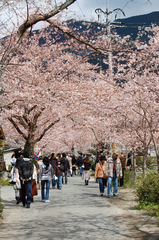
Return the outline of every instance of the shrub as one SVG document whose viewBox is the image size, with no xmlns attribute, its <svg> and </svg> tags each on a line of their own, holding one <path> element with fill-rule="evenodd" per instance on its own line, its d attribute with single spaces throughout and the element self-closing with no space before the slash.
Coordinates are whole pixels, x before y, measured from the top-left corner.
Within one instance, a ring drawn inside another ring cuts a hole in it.
<svg viewBox="0 0 159 240">
<path fill-rule="evenodd" d="M 159 204 L 159 174 L 153 173 L 146 175 L 146 178 L 140 177 L 139 180 L 136 185 L 136 192 L 135 190 L 136 196 L 137 198 L 140 203 L 144 203 L 145 205 L 151 203 Z"/>
<path fill-rule="evenodd" d="M 2 214 L 4 206 L 1 202 L 2 200 L 0 197 L 0 217 L 2 217 Z"/>
</svg>

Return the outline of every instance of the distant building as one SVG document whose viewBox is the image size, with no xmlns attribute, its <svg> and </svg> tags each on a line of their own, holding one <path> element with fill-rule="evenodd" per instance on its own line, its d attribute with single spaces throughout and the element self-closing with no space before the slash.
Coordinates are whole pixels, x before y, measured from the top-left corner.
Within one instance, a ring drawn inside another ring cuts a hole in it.
<svg viewBox="0 0 159 240">
<path fill-rule="evenodd" d="M 10 161 L 13 154 L 15 154 L 15 157 L 20 151 L 21 153 L 22 148 L 12 148 L 8 149 L 5 149 L 4 152 L 4 158 L 6 162 L 6 169 L 9 170 L 10 169 L 11 165 Z"/>
</svg>

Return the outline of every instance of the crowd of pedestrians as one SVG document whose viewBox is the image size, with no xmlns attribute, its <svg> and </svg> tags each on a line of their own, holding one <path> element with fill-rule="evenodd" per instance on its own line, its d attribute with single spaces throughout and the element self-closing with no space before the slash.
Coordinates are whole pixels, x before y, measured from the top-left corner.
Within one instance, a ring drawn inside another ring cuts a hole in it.
<svg viewBox="0 0 159 240">
<path fill-rule="evenodd" d="M 120 186 L 123 186 L 124 182 L 124 170 L 126 170 L 126 157 L 123 153 L 119 156 L 118 152 L 114 151 L 111 157 L 106 158 L 102 151 L 97 156 L 95 163 L 91 166 L 90 160 L 88 156 L 83 156 L 82 152 L 77 158 L 72 154 L 65 154 L 67 153 L 58 154 L 52 153 L 49 157 L 45 156 L 37 161 L 36 166 L 30 158 L 28 152 L 24 152 L 22 156 L 18 156 L 17 159 L 14 154 L 11 159 L 12 168 L 11 172 L 11 176 L 13 179 L 13 174 L 16 178 L 16 182 L 14 186 L 16 202 L 18 204 L 22 201 L 23 206 L 29 208 L 31 204 L 34 200 L 33 197 L 38 194 L 37 187 L 37 182 L 40 190 L 41 188 L 41 201 L 46 203 L 50 202 L 49 198 L 50 184 L 51 184 L 52 189 L 58 188 L 56 189 L 62 190 L 62 184 L 68 184 L 68 176 L 72 177 L 76 175 L 77 169 L 85 185 L 89 185 L 90 175 L 90 169 L 95 170 L 95 174 L 94 176 L 96 180 L 99 184 L 100 195 L 103 196 L 106 188 L 107 188 L 107 197 L 111 197 L 111 195 L 118 197 L 118 179 L 120 176 Z"/>
</svg>

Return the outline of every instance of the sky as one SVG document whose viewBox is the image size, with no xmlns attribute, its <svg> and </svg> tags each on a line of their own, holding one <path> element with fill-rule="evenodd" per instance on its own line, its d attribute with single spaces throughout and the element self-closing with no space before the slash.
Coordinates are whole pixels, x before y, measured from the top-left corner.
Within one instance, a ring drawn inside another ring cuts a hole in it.
<svg viewBox="0 0 159 240">
<path fill-rule="evenodd" d="M 69 7 L 69 10 L 74 11 L 75 11 L 77 15 L 78 15 L 85 20 L 89 21 L 93 19 L 96 21 L 98 19 L 97 15 L 95 12 L 95 8 L 100 8 L 104 11 L 106 11 L 107 1 L 109 2 L 109 11 L 111 11 L 117 8 L 119 8 L 123 10 L 126 16 L 125 17 L 127 18 L 132 16 L 141 15 L 149 13 L 156 11 L 159 11 L 159 0 L 110 0 L 77 0 L 74 4 Z M 118 18 L 122 18 L 124 17 L 121 12 L 120 14 L 119 12 L 118 17 Z M 110 14 L 110 18 L 112 21 L 114 17 L 112 13 L 112 17 Z"/>
</svg>

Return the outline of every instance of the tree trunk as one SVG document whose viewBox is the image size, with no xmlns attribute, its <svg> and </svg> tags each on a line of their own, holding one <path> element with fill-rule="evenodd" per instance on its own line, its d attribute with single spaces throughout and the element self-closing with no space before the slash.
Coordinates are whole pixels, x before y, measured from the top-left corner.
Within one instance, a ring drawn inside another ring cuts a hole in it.
<svg viewBox="0 0 159 240">
<path fill-rule="evenodd" d="M 143 174 L 145 179 L 146 175 L 146 171 L 147 169 L 146 162 L 147 152 L 148 151 L 144 150 L 143 155 Z"/>
<path fill-rule="evenodd" d="M 137 183 L 136 182 L 136 156 L 134 152 L 133 154 L 133 184 Z"/>
<path fill-rule="evenodd" d="M 29 157 L 32 158 L 33 156 L 34 149 L 35 143 L 32 139 L 32 141 L 27 140 L 24 147 L 24 151 L 27 151 L 29 153 Z"/>
<path fill-rule="evenodd" d="M 157 159 L 157 163 L 158 173 L 159 175 L 159 155 L 157 154 L 156 153 Z"/>
</svg>

